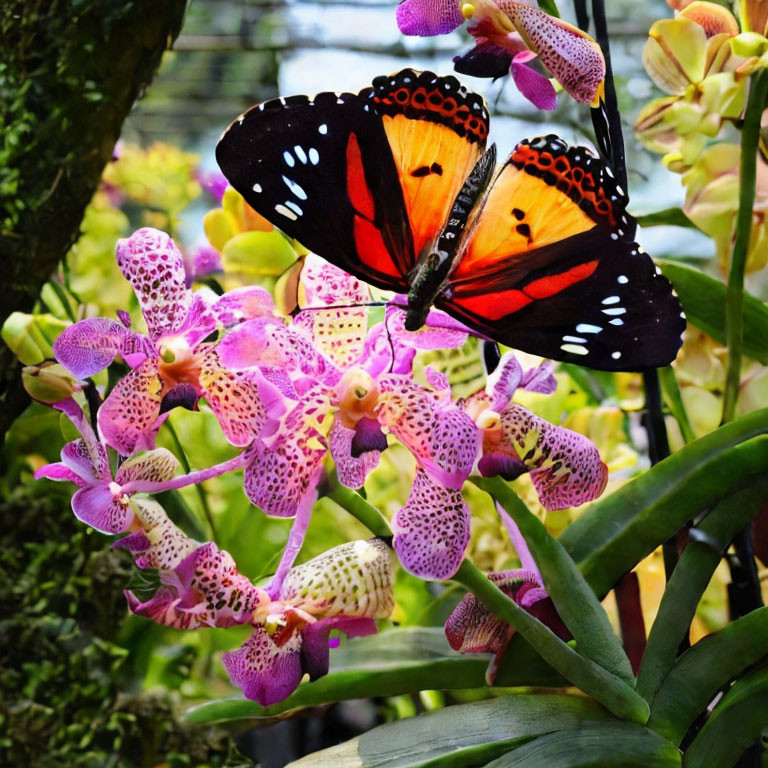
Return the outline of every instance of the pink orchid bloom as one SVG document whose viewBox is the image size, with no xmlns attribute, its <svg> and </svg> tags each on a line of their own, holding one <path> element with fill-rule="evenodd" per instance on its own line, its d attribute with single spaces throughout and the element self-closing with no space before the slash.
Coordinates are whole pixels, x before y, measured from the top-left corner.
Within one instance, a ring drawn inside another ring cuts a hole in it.
<svg viewBox="0 0 768 768">
<path fill-rule="evenodd" d="M 508 481 L 528 472 L 541 502 L 547 510 L 562 509 L 592 501 L 602 493 L 607 482 L 608 470 L 595 445 L 583 435 L 549 423 L 511 400 L 515 390 L 521 388 L 536 392 L 551 393 L 557 385 L 549 363 L 524 373 L 514 355 L 506 353 L 484 391 L 472 396 L 460 404 L 471 415 L 482 431 L 482 446 L 478 469 L 483 476 L 499 475 Z"/>
<path fill-rule="evenodd" d="M 53 346 L 58 361 L 79 378 L 91 376 L 105 368 L 120 354 L 131 369 L 117 384 L 99 410 L 98 424 L 106 443 L 125 455 L 154 446 L 155 436 L 168 411 L 176 406 L 195 407 L 199 398 L 204 397 L 218 418 L 227 439 L 236 446 L 248 445 L 270 416 L 270 407 L 279 405 L 275 392 L 256 374 L 233 373 L 220 366 L 216 345 L 204 342 L 216 329 L 230 327 L 249 318 L 272 315 L 274 307 L 270 294 L 258 287 L 236 289 L 212 301 L 205 292 L 192 292 L 187 287 L 182 255 L 168 235 L 155 229 L 145 228 L 118 242 L 116 255 L 118 266 L 134 288 L 148 329 L 147 336 L 130 331 L 128 313 L 120 313 L 121 322 L 98 317 L 79 321 L 64 331 Z"/>
<path fill-rule="evenodd" d="M 414 389 L 410 374 L 415 350 L 462 346 L 467 337 L 465 328 L 441 313 L 431 312 L 426 329 L 412 333 L 404 330 L 402 309 L 389 306 L 385 322 L 368 330 L 366 307 L 349 306 L 366 302 L 369 291 L 364 284 L 315 256 L 307 259 L 302 278 L 308 305 L 290 326 L 272 318 L 259 318 L 245 322 L 228 333 L 218 346 L 221 361 L 229 370 L 246 372 L 256 369 L 289 400 L 296 401 L 272 436 L 256 439 L 248 449 L 250 462 L 246 468 L 244 487 L 249 499 L 269 515 L 294 516 L 305 498 L 314 494 L 322 461 L 330 450 L 341 482 L 351 488 L 361 488 L 368 473 L 378 465 L 380 452 L 387 447 L 383 426 L 404 442 L 438 483 L 448 478 L 453 487 L 460 486 L 459 474 L 468 475 L 474 457 L 462 467 L 441 468 L 436 440 L 445 438 L 445 428 L 419 434 L 417 420 L 426 415 L 447 423 L 448 416 L 471 423 L 460 410 L 426 388 Z M 397 416 L 381 403 L 402 397 L 407 397 L 415 410 Z M 342 343 L 331 333 L 334 327 L 342 327 Z M 341 307 L 317 311 L 322 306 Z"/>
<path fill-rule="evenodd" d="M 274 597 L 267 590 L 257 587 L 239 572 L 231 556 L 211 542 L 199 546 L 175 528 L 155 501 L 139 507 L 143 529 L 114 544 L 132 552 L 139 567 L 157 567 L 162 585 L 153 598 L 141 603 L 129 590 L 126 594 L 130 610 L 165 626 L 187 629 L 251 624 L 255 631 L 242 647 L 221 657 L 234 685 L 241 687 L 245 696 L 267 706 L 288 697 L 295 689 L 306 672 L 312 681 L 329 672 L 330 631 L 336 629 L 351 637 L 376 633 L 375 619 L 389 616 L 394 605 L 392 560 L 389 548 L 381 540 L 356 541 L 341 545 L 299 566 L 290 569 Z"/>
<path fill-rule="evenodd" d="M 474 0 L 470 3 L 463 3 L 458 0 L 405 0 L 398 6 L 396 14 L 399 28 L 406 35 L 429 36 L 448 33 L 459 27 L 466 17 L 469 21 L 468 30 L 477 42 L 470 52 L 454 59 L 456 72 L 482 77 L 500 77 L 510 71 L 520 92 L 539 109 L 552 110 L 556 105 L 556 92 L 550 81 L 528 65 L 537 57 L 542 64 L 573 98 L 580 102 L 596 105 L 602 95 L 605 72 L 605 62 L 598 44 L 578 28 L 547 14 L 531 4 L 514 0 Z"/>
<path fill-rule="evenodd" d="M 77 403 L 71 397 L 52 406 L 67 415 L 83 437 L 64 445 L 61 454 L 62 461 L 44 466 L 35 473 L 35 479 L 44 478 L 75 483 L 78 487 L 71 500 L 73 512 L 78 519 L 103 533 L 114 534 L 128 531 L 134 524 L 134 509 L 131 503 L 131 494 L 124 491 L 124 487 L 131 483 L 139 481 L 160 482 L 171 480 L 178 467 L 178 462 L 167 449 L 155 449 L 121 463 L 113 479 L 105 444 L 100 441 Z"/>
<path fill-rule="evenodd" d="M 515 631 L 509 624 L 501 620 L 471 593 L 464 596 L 445 623 L 445 633 L 451 648 L 462 653 L 493 653 L 486 674 L 487 685 L 493 685 L 503 655 Z M 509 570 L 488 574 L 488 578 L 521 607 L 548 626 L 557 636 L 564 640 L 570 639 L 571 635 L 557 613 L 551 599 L 542 585 L 538 572 L 523 570 Z"/>
</svg>

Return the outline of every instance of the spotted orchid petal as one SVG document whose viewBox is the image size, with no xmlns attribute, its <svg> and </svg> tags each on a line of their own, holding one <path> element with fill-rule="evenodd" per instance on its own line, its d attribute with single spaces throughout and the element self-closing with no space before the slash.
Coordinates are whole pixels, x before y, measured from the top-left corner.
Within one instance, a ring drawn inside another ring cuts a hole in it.
<svg viewBox="0 0 768 768">
<path fill-rule="evenodd" d="M 160 504 L 153 499 L 141 498 L 133 498 L 131 503 L 137 518 L 142 526 L 141 530 L 124 537 L 114 543 L 113 547 L 126 549 L 131 552 L 137 567 L 156 569 L 161 572 L 171 570 L 200 545 L 184 534 L 169 518 Z"/>
<path fill-rule="evenodd" d="M 507 75 L 510 71 L 513 61 L 514 53 L 490 42 L 486 41 L 479 43 L 467 53 L 453 58 L 454 69 L 457 73 L 478 77 L 497 79 Z"/>
<path fill-rule="evenodd" d="M 490 400 L 490 406 L 491 410 L 498 412 L 507 406 L 517 389 L 524 389 L 528 391 L 546 394 L 552 394 L 557 389 L 557 381 L 553 373 L 553 365 L 551 361 L 546 361 L 537 367 L 523 371 L 522 367 L 513 352 L 509 351 L 503 355 L 496 369 L 488 377 L 486 392 Z"/>
<path fill-rule="evenodd" d="M 116 249 L 116 262 L 126 279 L 131 283 L 140 305 L 151 338 L 154 342 L 166 335 L 172 335 L 182 327 L 192 306 L 193 294 L 186 288 L 186 276 L 182 254 L 168 234 L 152 228 L 142 228 L 133 233 L 131 237 L 119 240 Z"/>
<path fill-rule="evenodd" d="M 389 375 L 380 377 L 378 384 L 381 396 L 377 411 L 378 420 L 402 443 L 410 450 L 421 467 L 437 482 L 449 489 L 458 490 L 469 475 L 476 459 L 480 440 L 480 433 L 472 419 L 451 401 L 445 392 L 438 393 L 425 389 L 406 376 Z"/>
<path fill-rule="evenodd" d="M 500 661 L 515 630 L 495 615 L 472 594 L 466 594 L 445 623 L 445 633 L 451 648 L 462 653 L 490 653 L 494 655 L 485 674 L 488 685 L 493 685 Z M 519 570 L 512 570 L 488 574 L 488 578 L 508 596 L 549 627 L 562 640 L 570 639 L 570 634 L 556 612 L 550 598 L 539 582 L 535 574 Z"/>
<path fill-rule="evenodd" d="M 274 302 L 269 292 L 258 286 L 245 286 L 229 291 L 224 294 L 210 307 L 210 311 L 219 323 L 227 329 L 247 320 L 262 317 L 272 318 L 276 310 Z"/>
<path fill-rule="evenodd" d="M 435 483 L 425 471 L 418 469 L 406 504 L 392 518 L 392 528 L 394 535 L 393 546 L 403 567 L 417 577 L 430 580 L 442 580 L 452 577 L 460 565 L 469 542 L 470 530 L 470 512 L 459 491 L 450 489 Z"/>
<path fill-rule="evenodd" d="M 339 371 L 319 354 L 309 338 L 298 332 L 294 332 L 277 319 L 265 318 L 257 318 L 243 323 L 226 334 L 217 347 L 221 363 L 230 371 L 241 371 L 260 366 L 297 370 L 317 380 L 334 384 L 340 377 Z"/>
<path fill-rule="evenodd" d="M 536 71 L 528 65 L 537 55 L 531 51 L 524 51 L 513 56 L 510 68 L 513 79 L 517 88 L 524 97 L 538 108 L 543 110 L 552 111 L 557 107 L 557 95 L 554 87 L 548 78 Z"/>
<path fill-rule="evenodd" d="M 162 400 L 162 384 L 158 374 L 157 359 L 147 359 L 142 365 L 131 371 L 119 381 L 98 411 L 98 425 L 105 442 L 123 455 L 127 456 L 138 450 L 153 449 Z"/>
<path fill-rule="evenodd" d="M 363 282 L 313 254 L 307 254 L 300 276 L 300 291 L 304 296 L 301 302 L 302 310 L 294 317 L 293 325 L 303 329 L 313 340 L 318 351 L 343 370 L 358 362 L 362 354 L 367 330 L 367 307 L 363 306 L 369 299 L 369 289 Z M 322 310 L 312 309 L 318 307 L 337 307 L 334 309 Z"/>
<path fill-rule="evenodd" d="M 602 461 L 595 445 L 584 436 L 570 430 L 550 424 L 521 406 L 513 404 L 502 411 L 493 427 L 486 430 L 483 440 L 483 457 L 478 464 L 479 471 L 485 476 L 500 474 L 507 479 L 513 479 L 523 472 L 528 471 L 541 502 L 546 509 L 553 510 L 576 506 L 597 498 L 606 487 L 608 468 Z"/>
<path fill-rule="evenodd" d="M 313 491 L 312 484 L 317 469 L 327 453 L 324 422 L 330 418 L 328 393 L 321 388 L 314 392 L 310 392 L 286 417 L 282 427 L 269 447 L 261 440 L 256 440 L 248 449 L 248 463 L 245 468 L 244 479 L 244 490 L 250 501 L 270 516 L 291 517 L 295 515 L 303 497 Z"/>
<path fill-rule="evenodd" d="M 275 422 L 285 410 L 283 395 L 256 370 L 245 372 L 231 372 L 221 365 L 217 348 L 211 347 L 203 354 L 199 376 L 199 382 L 206 400 L 216 416 L 227 440 L 233 445 L 243 447 L 249 445 L 261 432 L 267 421 Z"/>
<path fill-rule="evenodd" d="M 438 392 L 446 392 L 450 393 L 450 384 L 446 375 L 442 372 L 435 369 L 430 366 L 426 366 L 425 371 L 425 377 L 428 384 L 431 388 Z"/>
<path fill-rule="evenodd" d="M 315 617 L 329 618 L 337 616 L 379 618 L 389 616 L 394 606 L 393 586 L 394 574 L 391 551 L 381 539 L 355 541 L 340 545 L 290 570 L 283 583 L 280 592 L 280 602 L 298 607 Z"/>
<path fill-rule="evenodd" d="M 76 517 L 81 521 L 99 531 L 110 535 L 125 532 L 130 526 L 134 519 L 134 512 L 127 498 L 117 499 L 107 483 L 97 483 L 81 487 L 72 497 L 72 509 Z"/>
<path fill-rule="evenodd" d="M 156 354 L 153 346 L 148 339 L 127 329 L 124 325 L 116 321 L 101 317 L 84 319 L 66 328 L 53 344 L 55 358 L 78 378 L 89 377 L 104 369 L 120 354 L 131 367 L 141 364 L 146 358 Z"/>
<path fill-rule="evenodd" d="M 530 50 L 538 56 L 545 67 L 574 99 L 580 102 L 595 105 L 602 94 L 605 71 L 605 61 L 599 45 L 583 31 L 526 3 L 513 0 L 498 0 L 498 8 L 508 16 Z M 481 0 L 477 8 L 487 3 L 497 5 L 490 0 Z"/>
<path fill-rule="evenodd" d="M 331 454 L 336 466 L 339 482 L 349 488 L 357 489 L 362 487 L 368 474 L 379 465 L 380 455 L 380 450 L 370 450 L 353 457 L 353 442 L 356 434 L 356 430 L 343 425 L 337 414 L 333 424 L 328 439 Z"/>
<path fill-rule="evenodd" d="M 67 443 L 63 448 L 61 452 L 62 463 L 75 473 L 87 483 L 94 483 L 100 481 L 110 481 L 111 479 L 107 454 L 103 445 L 97 442 L 92 442 L 83 438 Z"/>
<path fill-rule="evenodd" d="M 457 0 L 405 0 L 398 5 L 396 12 L 396 19 L 399 30 L 405 35 L 418 36 L 431 36 L 449 33 L 458 28 L 464 20 Z"/>
<path fill-rule="evenodd" d="M 252 635 L 240 649 L 226 652 L 222 655 L 222 661 L 233 685 L 240 687 L 245 697 L 258 702 L 261 706 L 268 706 L 287 698 L 298 686 L 304 673 L 302 667 L 301 652 L 302 638 L 300 634 L 295 634 L 283 646 L 278 646 L 267 631 L 262 627 L 256 627 Z"/>
<path fill-rule="evenodd" d="M 121 464 L 115 476 L 115 481 L 118 485 L 122 486 L 132 481 L 164 482 L 172 479 L 179 467 L 179 462 L 171 452 L 164 448 L 157 448 L 136 456 L 132 456 Z"/>
<path fill-rule="evenodd" d="M 151 600 L 142 603 L 130 592 L 126 592 L 131 612 L 137 615 L 146 616 L 165 626 L 191 630 L 206 626 L 215 627 L 228 627 L 249 622 L 258 603 L 269 601 L 265 591 L 256 587 L 244 576 L 238 572 L 234 561 L 228 552 L 219 549 L 212 541 L 196 548 L 172 569 L 161 573 L 161 579 L 164 585 Z"/>
</svg>

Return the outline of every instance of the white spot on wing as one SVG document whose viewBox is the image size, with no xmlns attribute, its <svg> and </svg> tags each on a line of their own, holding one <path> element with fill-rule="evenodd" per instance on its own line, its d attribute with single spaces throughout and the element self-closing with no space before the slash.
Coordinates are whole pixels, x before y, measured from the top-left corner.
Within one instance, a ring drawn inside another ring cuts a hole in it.
<svg viewBox="0 0 768 768">
<path fill-rule="evenodd" d="M 303 211 L 295 202 L 291 201 L 287 201 L 285 205 L 295 212 L 299 216 L 303 215 Z"/>
<path fill-rule="evenodd" d="M 293 221 L 297 221 L 298 217 L 296 213 L 285 206 L 281 204 L 275 205 L 275 211 L 280 214 Z"/>
<path fill-rule="evenodd" d="M 328 128 L 327 124 L 321 124 L 318 128 L 318 132 L 323 135 L 327 134 L 328 130 Z"/>
<path fill-rule="evenodd" d="M 580 355 L 584 355 L 588 354 L 588 350 L 583 346 L 576 344 L 563 344 L 560 348 L 565 352 Z"/>
<path fill-rule="evenodd" d="M 575 336 L 567 335 L 563 337 L 563 341 L 568 342 L 579 344 L 583 344 L 587 343 L 587 339 Z"/>
<path fill-rule="evenodd" d="M 290 167 L 295 167 L 295 160 L 291 154 L 287 150 L 283 152 L 283 157 L 286 164 Z"/>
<path fill-rule="evenodd" d="M 307 156 L 304 150 L 301 146 L 297 145 L 293 148 L 297 157 L 302 164 L 307 164 Z"/>
<path fill-rule="evenodd" d="M 628 277 L 624 275 L 620 275 L 619 277 L 618 275 L 617 282 L 620 284 L 625 284 L 629 282 L 629 281 Z"/>
<path fill-rule="evenodd" d="M 620 318 L 616 318 L 614 319 L 609 321 L 611 325 L 617 326 L 621 326 L 625 323 Z"/>
<path fill-rule="evenodd" d="M 579 333 L 598 333 L 603 329 L 599 326 L 585 323 L 581 323 L 576 326 L 576 331 Z"/>
<path fill-rule="evenodd" d="M 615 296 L 610 296 L 604 299 L 603 299 L 601 303 L 605 305 L 609 305 L 618 303 L 621 299 L 619 297 L 614 295 Z"/>
<path fill-rule="evenodd" d="M 307 195 L 303 188 L 297 183 L 287 177 L 283 175 L 282 178 L 284 182 L 295 196 L 302 200 L 307 200 Z"/>
<path fill-rule="evenodd" d="M 255 183 L 252 188 L 254 192 L 259 193 L 263 192 L 260 183 Z"/>
<path fill-rule="evenodd" d="M 319 162 L 319 154 L 316 148 L 312 147 L 314 148 L 310 148 L 308 154 L 310 162 L 314 165 L 317 165 Z"/>
<path fill-rule="evenodd" d="M 612 353 L 611 356 L 613 359 L 617 360 L 621 358 L 621 352 L 617 351 L 616 351 Z"/>
<path fill-rule="evenodd" d="M 616 307 L 618 308 L 605 309 L 601 311 L 606 315 L 615 316 L 622 315 L 626 313 L 626 308 Z"/>
</svg>

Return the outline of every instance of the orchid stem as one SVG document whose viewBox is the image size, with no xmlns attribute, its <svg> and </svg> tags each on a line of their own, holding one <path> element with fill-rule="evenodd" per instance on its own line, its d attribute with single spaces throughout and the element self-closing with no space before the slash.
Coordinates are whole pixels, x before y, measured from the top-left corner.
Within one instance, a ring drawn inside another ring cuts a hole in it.
<svg viewBox="0 0 768 768">
<path fill-rule="evenodd" d="M 523 570 L 534 573 L 537 577 L 540 584 L 542 583 L 541 575 L 534 559 L 530 553 L 528 546 L 517 525 L 501 504 L 497 500 L 496 505 L 497 511 L 511 540 Z"/>
<path fill-rule="evenodd" d="M 388 522 L 382 513 L 356 492 L 342 485 L 334 472 L 328 479 L 328 491 L 325 495 L 348 512 L 372 532 L 375 536 L 389 540 L 393 535 Z"/>
<path fill-rule="evenodd" d="M 284 581 L 302 547 L 311 518 L 316 494 L 310 492 L 298 505 L 297 511 L 289 533 L 288 539 L 280 561 L 273 577 L 267 589 L 268 594 L 273 600 L 278 598 Z M 309 487 L 314 488 L 316 483 L 312 482 Z"/>
<path fill-rule="evenodd" d="M 751 78 L 749 97 L 744 119 L 741 142 L 739 207 L 736 222 L 736 232 L 727 287 L 726 302 L 726 343 L 728 350 L 728 361 L 721 424 L 734 420 L 739 390 L 742 360 L 743 328 L 744 277 L 752 229 L 753 210 L 756 191 L 757 156 L 762 115 L 768 95 L 768 71 L 760 70 Z"/>
<path fill-rule="evenodd" d="M 121 488 L 124 494 L 140 493 L 157 493 L 165 491 L 176 490 L 191 485 L 197 485 L 207 480 L 244 467 L 247 462 L 246 453 L 241 453 L 233 458 L 208 468 L 185 474 L 166 481 L 160 481 L 138 480 L 130 481 Z"/>
<path fill-rule="evenodd" d="M 211 532 L 212 539 L 216 540 L 216 532 L 212 514 L 209 506 L 206 492 L 202 486 L 196 484 L 196 492 Z M 168 419 L 166 426 L 174 442 L 180 460 L 187 476 L 189 476 L 191 471 L 191 467 L 187 458 L 186 453 L 175 429 Z M 163 488 L 162 490 L 173 490 L 170 488 Z M 192 481 L 198 483 L 202 481 Z"/>
</svg>

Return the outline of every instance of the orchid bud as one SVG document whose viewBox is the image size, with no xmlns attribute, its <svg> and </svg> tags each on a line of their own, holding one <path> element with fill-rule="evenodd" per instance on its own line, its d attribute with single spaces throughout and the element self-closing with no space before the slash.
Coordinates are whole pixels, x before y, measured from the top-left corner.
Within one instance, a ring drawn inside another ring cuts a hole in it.
<svg viewBox="0 0 768 768">
<path fill-rule="evenodd" d="M 22 370 L 22 382 L 25 390 L 33 399 L 46 404 L 54 404 L 71 396 L 77 389 L 78 380 L 66 369 L 61 365 L 52 361 L 46 361 L 39 365 L 25 366 Z"/>
</svg>

